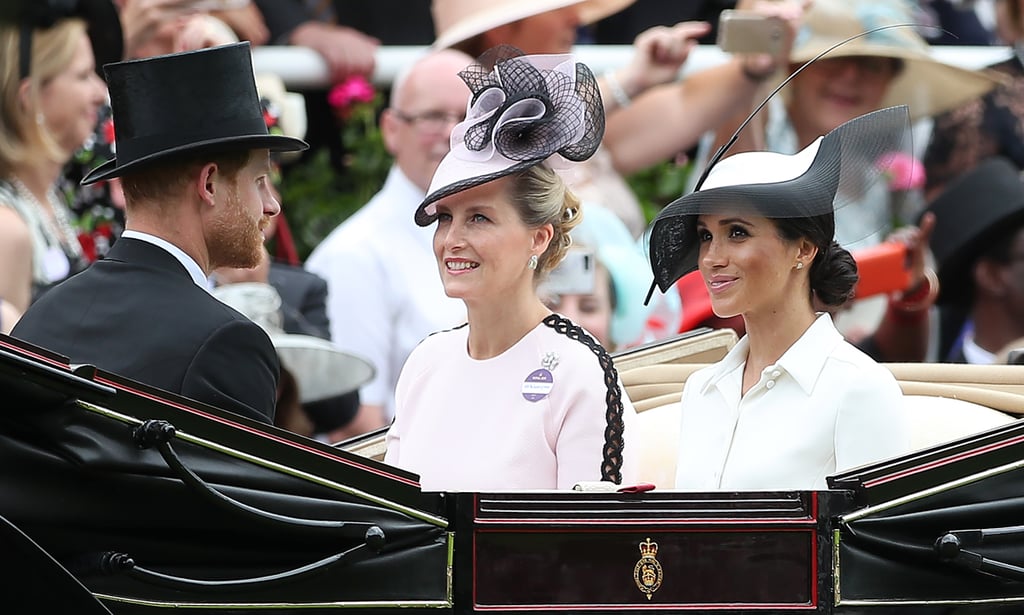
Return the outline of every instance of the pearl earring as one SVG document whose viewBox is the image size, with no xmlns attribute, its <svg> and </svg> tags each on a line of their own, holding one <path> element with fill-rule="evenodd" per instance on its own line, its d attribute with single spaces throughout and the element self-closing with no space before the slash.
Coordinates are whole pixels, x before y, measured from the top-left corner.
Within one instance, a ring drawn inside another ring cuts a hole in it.
<svg viewBox="0 0 1024 615">
<path fill-rule="evenodd" d="M 536 270 L 539 261 L 538 256 L 535 254 L 530 257 L 528 264 L 528 268 L 531 270 Z"/>
<path fill-rule="evenodd" d="M 36 120 L 37 125 L 42 126 L 45 124 L 45 117 L 43 113 L 41 112 L 37 112 L 35 120 Z"/>
<path fill-rule="evenodd" d="M 799 261 L 796 265 L 795 269 L 799 270 L 803 269 L 804 265 L 805 264 L 801 261 Z"/>
</svg>

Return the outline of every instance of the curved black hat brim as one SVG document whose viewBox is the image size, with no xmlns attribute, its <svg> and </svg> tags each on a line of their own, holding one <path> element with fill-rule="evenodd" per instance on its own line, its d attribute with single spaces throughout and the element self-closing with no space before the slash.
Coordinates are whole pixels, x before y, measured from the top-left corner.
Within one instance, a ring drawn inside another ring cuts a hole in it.
<svg viewBox="0 0 1024 615">
<path fill-rule="evenodd" d="M 305 141 L 292 137 L 280 135 L 252 135 L 202 141 L 164 150 L 140 157 L 120 166 L 116 157 L 93 170 L 82 179 L 81 185 L 89 185 L 99 181 L 116 178 L 151 163 L 182 155 L 210 151 L 226 151 L 267 149 L 274 152 L 290 152 L 307 150 L 309 146 Z"/>
<path fill-rule="evenodd" d="M 756 213 L 767 218 L 813 217 L 833 212 L 838 208 L 858 202 L 870 186 L 883 179 L 883 154 L 907 152 L 910 131 L 909 114 L 906 107 L 890 107 L 865 114 L 846 122 L 822 137 L 816 151 L 810 145 L 795 154 L 787 155 L 771 152 L 744 152 L 720 161 L 723 166 L 715 166 L 715 172 L 727 171 L 715 182 L 710 180 L 716 175 L 710 174 L 702 189 L 679 198 L 668 205 L 654 218 L 647 241 L 651 267 L 657 287 L 666 292 L 680 277 L 698 268 L 698 238 L 695 228 L 696 216 L 724 211 Z M 793 174 L 804 168 L 801 160 L 812 153 L 815 157 L 800 175 Z M 788 179 L 769 181 L 776 175 Z M 762 165 L 755 174 L 753 165 Z M 780 164 L 764 164 L 773 159 Z M 760 183 L 750 182 L 756 176 Z"/>
<path fill-rule="evenodd" d="M 544 157 L 530 160 L 523 161 L 491 173 L 468 178 L 458 182 L 445 186 L 426 196 L 417 209 L 414 216 L 415 223 L 420 227 L 430 226 L 437 218 L 437 213 L 429 214 L 425 211 L 429 205 L 449 196 L 526 170 L 543 162 Z"/>
</svg>

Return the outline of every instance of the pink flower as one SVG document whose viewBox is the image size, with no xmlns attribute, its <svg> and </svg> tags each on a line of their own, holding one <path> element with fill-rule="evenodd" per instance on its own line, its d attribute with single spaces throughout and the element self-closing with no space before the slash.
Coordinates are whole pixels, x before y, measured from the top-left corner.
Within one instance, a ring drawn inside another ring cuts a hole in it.
<svg viewBox="0 0 1024 615">
<path fill-rule="evenodd" d="M 328 103 L 337 110 L 346 110 L 356 103 L 368 103 L 374 101 L 375 91 L 372 85 L 361 75 L 351 75 L 343 81 L 334 86 L 328 93 Z"/>
<path fill-rule="evenodd" d="M 917 158 L 902 152 L 889 152 L 881 156 L 877 163 L 878 167 L 887 178 L 890 190 L 899 191 L 917 190 L 923 187 L 925 183 L 925 170 L 923 165 Z"/>
<path fill-rule="evenodd" d="M 101 124 L 101 129 L 104 140 L 109 144 L 115 144 L 115 127 L 112 118 L 109 118 Z"/>
</svg>

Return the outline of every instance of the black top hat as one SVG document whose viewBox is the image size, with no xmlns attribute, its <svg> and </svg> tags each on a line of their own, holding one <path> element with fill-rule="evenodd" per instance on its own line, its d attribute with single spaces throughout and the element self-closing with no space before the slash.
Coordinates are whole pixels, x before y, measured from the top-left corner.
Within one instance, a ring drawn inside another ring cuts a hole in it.
<svg viewBox="0 0 1024 615">
<path fill-rule="evenodd" d="M 1024 186 L 1021 182 L 1020 172 L 1013 163 L 1003 157 L 994 157 L 982 161 L 973 169 L 960 177 L 943 191 L 927 208 L 936 215 L 936 223 L 929 243 L 937 263 L 941 290 L 938 302 L 949 304 L 968 304 L 972 301 L 973 289 L 971 269 L 975 261 L 998 236 L 1024 225 Z"/>
<path fill-rule="evenodd" d="M 227 151 L 243 149 L 268 149 L 272 151 L 299 151 L 309 147 L 304 141 L 291 137 L 269 134 L 262 112 L 255 84 L 249 42 L 234 44 L 105 65 L 115 130 L 116 157 L 90 172 L 82 181 L 83 185 L 124 175 L 146 164 L 176 156 L 204 151 Z"/>
</svg>

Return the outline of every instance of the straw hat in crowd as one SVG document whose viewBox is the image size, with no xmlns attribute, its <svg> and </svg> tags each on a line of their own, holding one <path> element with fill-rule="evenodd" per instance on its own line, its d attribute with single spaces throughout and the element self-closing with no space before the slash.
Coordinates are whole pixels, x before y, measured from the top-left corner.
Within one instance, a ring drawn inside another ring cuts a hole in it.
<svg viewBox="0 0 1024 615">
<path fill-rule="evenodd" d="M 470 39 L 491 29 L 542 13 L 579 4 L 579 17 L 582 25 L 590 24 L 615 13 L 632 4 L 633 0 L 435 0 L 432 3 L 432 14 L 437 36 L 433 47 L 440 49 L 449 47 Z"/>
<path fill-rule="evenodd" d="M 999 83 L 999 78 L 984 71 L 974 71 L 939 62 L 931 57 L 928 44 L 913 27 L 896 27 L 885 29 L 850 41 L 829 52 L 827 58 L 858 56 L 886 57 L 900 60 L 903 66 L 892 82 L 881 104 L 882 108 L 899 105 L 908 105 L 912 121 L 952 109 L 985 93 Z M 830 47 L 860 33 L 891 24 L 914 24 L 914 19 L 909 4 L 896 0 L 815 0 L 807 12 L 795 39 L 790 58 L 792 64 L 799 65 L 813 58 Z"/>
</svg>

